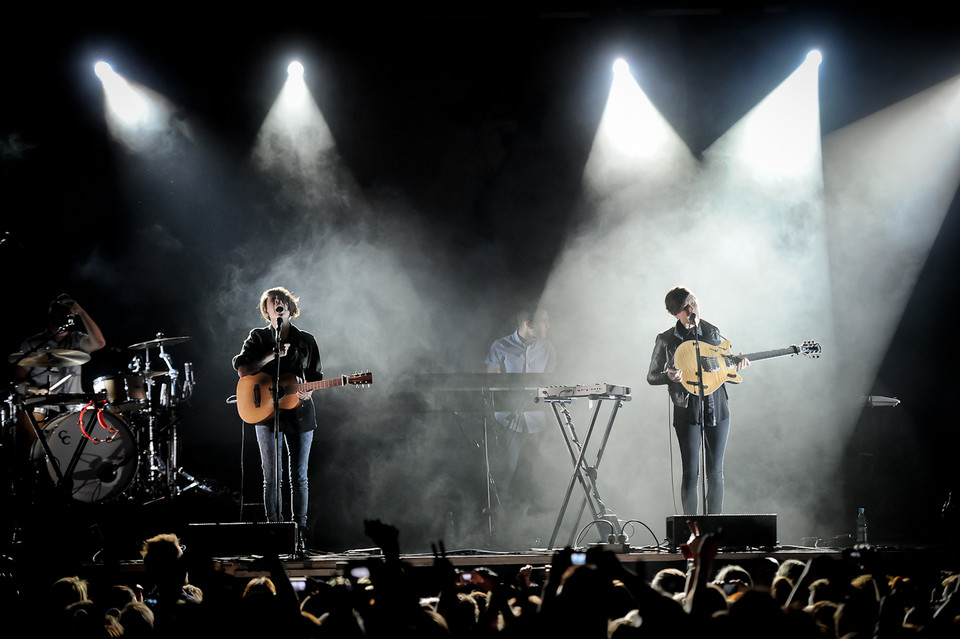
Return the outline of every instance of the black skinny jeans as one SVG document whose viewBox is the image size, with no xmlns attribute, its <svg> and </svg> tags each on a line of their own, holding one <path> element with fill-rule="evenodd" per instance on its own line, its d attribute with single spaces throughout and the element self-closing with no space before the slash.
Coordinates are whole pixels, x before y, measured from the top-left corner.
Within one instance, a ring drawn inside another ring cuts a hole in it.
<svg viewBox="0 0 960 639">
<path fill-rule="evenodd" d="M 697 411 L 689 411 L 693 421 L 685 420 L 674 425 L 679 445 L 682 467 L 681 498 L 684 515 L 696 515 L 699 500 L 698 485 L 700 466 L 700 425 L 696 418 Z M 705 453 L 707 500 L 707 514 L 721 514 L 724 494 L 723 461 L 730 425 L 730 418 L 717 421 L 715 426 L 705 426 L 704 433 L 706 441 Z"/>
</svg>

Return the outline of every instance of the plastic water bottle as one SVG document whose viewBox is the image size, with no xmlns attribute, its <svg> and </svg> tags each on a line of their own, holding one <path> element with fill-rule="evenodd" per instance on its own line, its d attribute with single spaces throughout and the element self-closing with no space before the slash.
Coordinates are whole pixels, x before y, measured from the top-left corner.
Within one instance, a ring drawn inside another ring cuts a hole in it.
<svg viewBox="0 0 960 639">
<path fill-rule="evenodd" d="M 857 543 L 868 543 L 868 526 L 864 507 L 859 507 L 856 522 L 856 535 Z"/>
</svg>

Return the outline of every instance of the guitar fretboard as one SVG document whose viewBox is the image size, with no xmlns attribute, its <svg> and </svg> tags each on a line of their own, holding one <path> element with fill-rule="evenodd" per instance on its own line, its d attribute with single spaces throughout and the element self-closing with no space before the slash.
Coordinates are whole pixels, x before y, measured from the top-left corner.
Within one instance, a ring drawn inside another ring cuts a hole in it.
<svg viewBox="0 0 960 639">
<path fill-rule="evenodd" d="M 291 385 L 283 387 L 285 392 L 303 392 L 334 387 L 342 385 L 345 383 L 345 378 L 342 376 L 337 378 L 333 378 L 328 380 L 322 380 Z"/>
<path fill-rule="evenodd" d="M 785 348 L 765 351 L 747 354 L 743 356 L 733 355 L 731 357 L 738 361 L 742 357 L 746 357 L 752 361 L 756 361 L 783 356 L 796 354 L 800 352 L 799 348 L 795 346 Z"/>
</svg>

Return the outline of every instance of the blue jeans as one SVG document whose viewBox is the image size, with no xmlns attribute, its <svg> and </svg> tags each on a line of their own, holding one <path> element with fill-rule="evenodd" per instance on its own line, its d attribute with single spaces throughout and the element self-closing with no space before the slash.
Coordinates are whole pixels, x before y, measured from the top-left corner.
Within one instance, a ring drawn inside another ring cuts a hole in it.
<svg viewBox="0 0 960 639">
<path fill-rule="evenodd" d="M 301 528 L 306 526 L 308 502 L 308 466 L 311 447 L 314 434 L 312 430 L 296 435 L 279 434 L 281 447 L 286 450 L 287 468 L 293 470 L 291 486 L 293 510 L 293 519 Z M 276 439 L 273 426 L 258 424 L 255 428 L 260 452 L 263 477 L 264 503 L 267 520 L 271 522 L 283 521 L 281 514 L 281 506 L 278 502 L 276 484 L 277 480 L 276 463 Z M 283 457 L 281 456 L 280 478 L 282 487 L 283 471 Z"/>
</svg>

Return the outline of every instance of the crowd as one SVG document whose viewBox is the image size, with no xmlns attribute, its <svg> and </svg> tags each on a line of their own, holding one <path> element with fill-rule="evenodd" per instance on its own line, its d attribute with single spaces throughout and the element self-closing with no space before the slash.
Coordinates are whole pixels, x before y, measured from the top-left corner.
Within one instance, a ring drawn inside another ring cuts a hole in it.
<svg viewBox="0 0 960 639">
<path fill-rule="evenodd" d="M 806 638 L 960 637 L 960 573 L 923 570 L 894 574 L 880 564 L 881 557 L 865 546 L 838 558 L 822 554 L 808 561 L 764 559 L 754 564 L 714 566 L 723 535 L 694 531 L 682 550 L 688 558 L 686 570 L 664 569 L 647 581 L 626 568 L 615 553 L 592 547 L 582 557 L 568 548 L 554 554 L 549 571 L 542 573 L 527 565 L 514 574 L 498 575 L 491 569 L 457 570 L 446 556 L 442 543 L 434 549 L 435 560 L 430 568 L 414 568 L 400 558 L 398 530 L 378 521 L 367 521 L 364 531 L 382 551 L 382 558 L 347 566 L 343 575 L 327 580 L 291 580 L 278 556 L 264 556 L 261 576 L 246 581 L 214 569 L 208 558 L 193 556 L 174 534 L 159 534 L 144 543 L 142 571 L 126 575 L 64 576 L 34 592 L 16 572 L 5 571 L 3 598 L 9 636 L 132 637 L 270 636 L 299 638 L 408 637 L 576 637 L 580 639 L 688 636 Z"/>
</svg>

